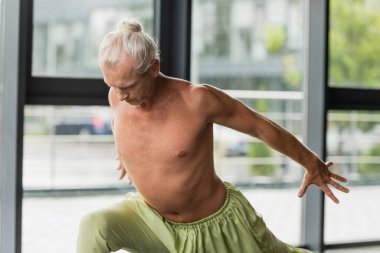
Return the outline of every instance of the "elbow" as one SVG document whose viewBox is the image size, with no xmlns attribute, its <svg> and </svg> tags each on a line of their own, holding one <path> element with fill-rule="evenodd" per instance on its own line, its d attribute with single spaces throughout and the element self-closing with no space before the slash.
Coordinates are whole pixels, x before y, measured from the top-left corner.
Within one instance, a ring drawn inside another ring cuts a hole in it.
<svg viewBox="0 0 380 253">
<path fill-rule="evenodd" d="M 282 138 L 281 136 L 281 132 L 275 127 L 269 128 L 271 127 L 260 126 L 262 127 L 258 127 L 253 130 L 251 135 L 256 138 L 270 145 L 270 143 L 276 142 Z"/>
<path fill-rule="evenodd" d="M 262 130 L 255 127 L 256 128 L 250 129 L 249 134 L 249 135 L 258 139 L 263 140 L 263 139 L 265 135 L 265 131 Z"/>
</svg>

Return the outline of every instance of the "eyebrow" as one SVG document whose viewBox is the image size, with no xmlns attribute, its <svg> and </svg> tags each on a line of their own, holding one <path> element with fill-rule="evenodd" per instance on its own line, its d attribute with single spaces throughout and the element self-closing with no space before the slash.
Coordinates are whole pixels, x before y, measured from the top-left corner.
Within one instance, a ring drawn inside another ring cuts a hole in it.
<svg viewBox="0 0 380 253">
<path fill-rule="evenodd" d="M 129 84 L 125 86 L 122 85 L 124 84 L 118 85 L 109 84 L 105 79 L 104 82 L 105 82 L 107 86 L 112 87 L 120 88 L 121 89 L 126 89 L 134 86 L 138 83 L 135 81 L 134 81 Z"/>
<path fill-rule="evenodd" d="M 115 86 L 121 89 L 127 89 L 132 87 L 136 85 L 137 83 L 138 82 L 133 82 L 131 83 L 121 87 L 119 86 Z"/>
</svg>

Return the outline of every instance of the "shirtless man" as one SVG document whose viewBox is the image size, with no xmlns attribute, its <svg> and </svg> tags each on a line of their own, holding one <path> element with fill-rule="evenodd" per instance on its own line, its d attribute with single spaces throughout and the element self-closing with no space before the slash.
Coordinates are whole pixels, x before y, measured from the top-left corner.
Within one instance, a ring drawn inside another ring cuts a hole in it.
<svg viewBox="0 0 380 253">
<path fill-rule="evenodd" d="M 213 156 L 213 124 L 219 124 L 253 136 L 261 140 L 274 149 L 286 155 L 300 164 L 306 169 L 298 197 L 303 196 L 308 186 L 314 184 L 320 187 L 334 202 L 338 203 L 337 199 L 329 188 L 328 184 L 341 191 L 348 193 L 348 189 L 340 185 L 337 181 L 346 182 L 346 179 L 327 170 L 333 163 L 322 161 L 287 131 L 272 121 L 216 88 L 209 85 L 194 85 L 187 81 L 166 76 L 160 72 L 160 62 L 156 44 L 150 36 L 143 32 L 140 24 L 135 21 L 121 21 L 117 30 L 107 35 L 100 46 L 99 55 L 105 83 L 109 86 L 109 102 L 114 114 L 113 126 L 116 148 L 120 158 L 121 179 L 127 174 L 139 193 L 129 193 L 125 200 L 110 207 L 90 214 L 82 219 L 78 240 L 77 253 L 109 252 L 123 249 L 133 252 L 195 252 L 199 253 L 248 252 L 307 252 L 306 250 L 298 249 L 279 241 L 269 230 L 243 195 L 235 187 L 223 181 L 215 174 Z"/>
</svg>

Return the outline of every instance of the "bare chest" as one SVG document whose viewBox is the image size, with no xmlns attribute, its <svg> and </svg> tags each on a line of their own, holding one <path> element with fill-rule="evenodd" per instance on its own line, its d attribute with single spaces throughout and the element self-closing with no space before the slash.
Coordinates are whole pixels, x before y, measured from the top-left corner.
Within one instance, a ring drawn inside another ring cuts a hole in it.
<svg viewBox="0 0 380 253">
<path fill-rule="evenodd" d="M 129 115 L 123 114 L 115 117 L 114 133 L 117 148 L 119 152 L 123 157 L 128 167 L 136 163 L 140 165 L 146 162 L 150 163 L 154 162 L 159 163 L 169 163 L 177 159 L 191 155 L 198 145 L 201 139 L 204 128 L 204 124 L 201 120 L 187 112 L 176 111 L 169 112 L 164 112 L 161 116 L 160 114 L 150 115 Z"/>
</svg>

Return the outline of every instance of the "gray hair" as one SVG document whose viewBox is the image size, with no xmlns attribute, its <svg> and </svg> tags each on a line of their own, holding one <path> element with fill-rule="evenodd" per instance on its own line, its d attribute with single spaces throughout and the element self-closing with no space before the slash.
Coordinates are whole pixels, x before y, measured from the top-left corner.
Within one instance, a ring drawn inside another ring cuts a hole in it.
<svg viewBox="0 0 380 253">
<path fill-rule="evenodd" d="M 135 68 L 136 72 L 141 74 L 147 72 L 155 59 L 159 60 L 160 58 L 157 44 L 152 37 L 143 31 L 143 27 L 138 21 L 132 20 L 122 20 L 117 27 L 118 29 L 108 34 L 102 41 L 99 47 L 99 61 L 101 65 L 105 64 L 108 66 L 115 66 L 123 60 L 125 56 L 130 57 L 135 60 Z"/>
</svg>

